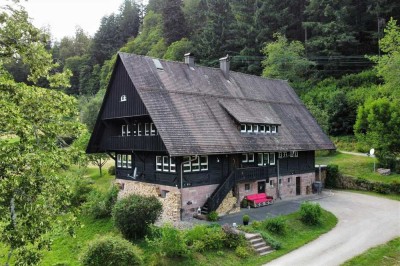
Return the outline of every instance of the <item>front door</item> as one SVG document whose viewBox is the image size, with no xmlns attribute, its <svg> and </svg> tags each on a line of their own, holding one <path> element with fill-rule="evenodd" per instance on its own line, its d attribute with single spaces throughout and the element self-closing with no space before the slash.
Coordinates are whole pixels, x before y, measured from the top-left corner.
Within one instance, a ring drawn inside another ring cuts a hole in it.
<svg viewBox="0 0 400 266">
<path fill-rule="evenodd" d="M 261 182 L 258 182 L 258 193 L 265 193 L 266 183 L 265 181 Z"/>
<path fill-rule="evenodd" d="M 296 195 L 301 195 L 301 178 L 302 177 L 298 176 L 296 178 Z"/>
</svg>

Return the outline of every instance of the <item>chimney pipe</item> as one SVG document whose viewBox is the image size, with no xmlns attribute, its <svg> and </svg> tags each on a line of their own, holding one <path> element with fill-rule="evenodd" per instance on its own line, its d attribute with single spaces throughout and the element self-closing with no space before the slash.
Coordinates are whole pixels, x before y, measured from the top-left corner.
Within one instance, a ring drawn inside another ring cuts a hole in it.
<svg viewBox="0 0 400 266">
<path fill-rule="evenodd" d="M 195 61 L 194 54 L 189 52 L 189 53 L 184 54 L 185 65 L 186 63 L 188 66 L 193 68 L 195 64 Z"/>
<path fill-rule="evenodd" d="M 224 57 L 219 59 L 220 64 L 220 68 L 222 71 L 226 79 L 229 79 L 230 62 L 230 59 L 228 54 Z"/>
</svg>

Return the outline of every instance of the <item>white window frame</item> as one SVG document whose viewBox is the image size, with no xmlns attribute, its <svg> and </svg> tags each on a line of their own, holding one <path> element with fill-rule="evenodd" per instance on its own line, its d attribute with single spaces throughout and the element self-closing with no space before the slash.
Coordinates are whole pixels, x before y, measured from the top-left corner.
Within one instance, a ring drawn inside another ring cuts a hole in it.
<svg viewBox="0 0 400 266">
<path fill-rule="evenodd" d="M 241 124 L 241 131 L 242 133 L 246 133 L 247 131 L 247 125 L 245 124 Z"/>
<path fill-rule="evenodd" d="M 156 156 L 156 171 L 161 172 L 162 170 L 162 163 L 163 161 L 162 156 Z"/>
<path fill-rule="evenodd" d="M 145 123 L 145 134 L 143 135 L 148 136 L 150 135 L 150 124 L 149 123 Z"/>
<path fill-rule="evenodd" d="M 259 132 L 261 133 L 265 133 L 265 125 L 259 125 Z"/>
<path fill-rule="evenodd" d="M 259 131 L 259 126 L 256 124 L 254 124 L 253 127 L 253 131 L 254 133 L 258 133 Z"/>
<path fill-rule="evenodd" d="M 275 134 L 276 132 L 277 134 L 277 126 L 273 125 L 271 127 L 271 133 Z"/>
<path fill-rule="evenodd" d="M 292 183 L 291 182 L 291 177 L 288 177 L 288 184 Z"/>
<path fill-rule="evenodd" d="M 126 127 L 126 136 L 131 136 L 131 132 L 129 124 L 127 124 Z"/>
<path fill-rule="evenodd" d="M 278 181 L 278 185 L 281 186 L 282 186 L 282 182 L 283 184 L 282 179 L 283 178 L 279 178 Z"/>
<path fill-rule="evenodd" d="M 274 187 L 274 180 L 272 179 L 270 179 L 269 182 L 270 187 Z"/>
<path fill-rule="evenodd" d="M 263 166 L 263 153 L 258 153 L 257 156 L 258 160 L 257 158 L 258 162 L 258 166 Z"/>
<path fill-rule="evenodd" d="M 249 153 L 248 156 L 248 162 L 254 162 L 254 153 Z"/>
<path fill-rule="evenodd" d="M 247 163 L 248 161 L 248 154 L 242 154 L 242 163 Z"/>
<path fill-rule="evenodd" d="M 252 126 L 254 125 L 250 124 L 247 124 L 246 127 L 246 131 L 250 133 L 253 132 L 253 127 Z"/>
<path fill-rule="evenodd" d="M 271 165 L 275 165 L 276 162 L 275 153 L 270 153 L 269 156 L 269 164 Z"/>
<path fill-rule="evenodd" d="M 117 168 L 122 168 L 121 154 L 117 154 Z"/>
<path fill-rule="evenodd" d="M 150 135 L 153 136 L 157 135 L 156 127 L 155 127 L 154 123 L 150 123 Z"/>
<path fill-rule="evenodd" d="M 281 152 L 278 153 L 278 157 L 279 159 L 283 158 L 283 153 Z"/>
<path fill-rule="evenodd" d="M 170 157 L 170 162 L 169 171 L 175 173 L 176 171 L 176 164 L 175 157 Z"/>
<path fill-rule="evenodd" d="M 207 171 L 208 169 L 208 156 L 200 156 L 200 171 Z M 204 159 L 203 161 L 201 160 Z"/>
<path fill-rule="evenodd" d="M 249 183 L 245 183 L 244 186 L 245 191 L 251 191 L 251 184 Z M 250 188 L 246 189 L 246 187 L 247 186 Z"/>
<path fill-rule="evenodd" d="M 142 135 L 141 132 L 141 127 L 142 123 L 139 122 L 137 125 L 137 130 L 138 134 L 136 135 L 141 136 Z"/>
<path fill-rule="evenodd" d="M 129 154 L 127 156 L 127 168 L 130 169 L 132 168 L 132 156 L 133 155 Z"/>
<path fill-rule="evenodd" d="M 126 136 L 126 125 L 121 125 L 121 136 L 124 136 L 122 137 Z"/>
<path fill-rule="evenodd" d="M 196 172 L 200 171 L 200 155 L 199 157 L 198 155 L 197 160 L 192 161 L 192 167 L 191 165 L 192 169 L 192 172 Z"/>
<path fill-rule="evenodd" d="M 269 153 L 263 153 L 263 165 L 265 166 L 269 164 Z"/>
<path fill-rule="evenodd" d="M 120 102 L 124 102 L 128 100 L 127 99 L 126 95 L 121 95 L 120 100 Z"/>
<path fill-rule="evenodd" d="M 271 134 L 269 133 L 271 133 L 271 129 L 270 125 L 265 125 L 265 133 Z"/>
<path fill-rule="evenodd" d="M 127 155 L 126 154 L 122 154 L 121 158 L 122 156 L 122 168 L 127 168 Z"/>
<path fill-rule="evenodd" d="M 183 172 L 191 172 L 191 166 L 190 157 L 188 156 L 184 157 L 183 158 L 184 163 L 183 166 Z"/>
<path fill-rule="evenodd" d="M 167 156 L 163 156 L 163 163 L 162 161 L 163 169 L 162 167 L 163 172 L 169 172 L 169 157 Z"/>
</svg>

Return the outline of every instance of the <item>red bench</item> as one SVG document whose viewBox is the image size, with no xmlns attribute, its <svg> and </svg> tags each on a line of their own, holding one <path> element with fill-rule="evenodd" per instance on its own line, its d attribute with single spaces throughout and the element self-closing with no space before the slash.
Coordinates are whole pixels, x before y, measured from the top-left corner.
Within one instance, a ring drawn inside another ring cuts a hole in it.
<svg viewBox="0 0 400 266">
<path fill-rule="evenodd" d="M 249 205 L 255 208 L 258 207 L 272 204 L 273 202 L 273 197 L 271 196 L 267 196 L 267 194 L 265 193 L 257 193 L 259 194 L 254 194 L 246 196 L 243 198 L 247 200 Z"/>
</svg>

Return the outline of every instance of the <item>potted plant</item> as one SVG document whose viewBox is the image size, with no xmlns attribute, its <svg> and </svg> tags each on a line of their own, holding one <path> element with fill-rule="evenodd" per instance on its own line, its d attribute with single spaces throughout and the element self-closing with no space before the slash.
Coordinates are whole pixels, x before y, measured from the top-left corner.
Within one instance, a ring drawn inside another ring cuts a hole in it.
<svg viewBox="0 0 400 266">
<path fill-rule="evenodd" d="M 248 225 L 250 219 L 249 215 L 243 215 L 243 225 Z"/>
</svg>

